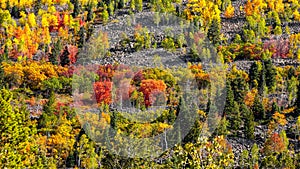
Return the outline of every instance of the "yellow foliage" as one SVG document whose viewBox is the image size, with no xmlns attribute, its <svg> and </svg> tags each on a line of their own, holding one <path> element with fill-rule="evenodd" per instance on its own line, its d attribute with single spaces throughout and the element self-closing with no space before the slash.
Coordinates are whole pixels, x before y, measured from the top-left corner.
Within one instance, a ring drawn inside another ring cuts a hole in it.
<svg viewBox="0 0 300 169">
<path fill-rule="evenodd" d="M 297 9 L 293 12 L 294 20 L 299 21 L 300 21 L 300 15 L 298 11 L 298 9 Z"/>
<path fill-rule="evenodd" d="M 285 115 L 283 114 L 278 113 L 280 112 L 275 112 L 272 117 L 276 122 L 282 126 L 286 125 L 287 124 L 287 120 L 285 119 Z"/>
<path fill-rule="evenodd" d="M 23 61 L 21 62 L 11 63 L 11 64 L 4 62 L 2 63 L 5 75 L 5 76 L 13 85 L 18 86 L 23 85 L 21 84 L 25 83 L 33 88 L 37 88 L 41 87 L 41 82 L 49 78 L 56 77 L 60 76 L 62 73 L 67 71 L 67 68 L 64 68 L 60 66 L 52 65 L 50 62 L 44 63 L 33 61 Z"/>
<path fill-rule="evenodd" d="M 226 9 L 224 14 L 226 18 L 232 18 L 234 15 L 234 11 L 235 11 L 234 7 L 230 4 L 231 5 L 228 5 Z"/>
<path fill-rule="evenodd" d="M 256 94 L 257 96 L 258 90 L 254 88 L 251 90 L 251 91 L 246 94 L 245 99 L 244 101 L 247 106 L 250 107 L 253 105 Z"/>
<path fill-rule="evenodd" d="M 214 17 L 220 20 L 220 14 L 221 12 L 217 5 L 212 1 L 210 0 L 189 0 L 187 7 L 184 12 L 189 20 L 201 20 L 206 28 L 211 22 Z"/>
</svg>

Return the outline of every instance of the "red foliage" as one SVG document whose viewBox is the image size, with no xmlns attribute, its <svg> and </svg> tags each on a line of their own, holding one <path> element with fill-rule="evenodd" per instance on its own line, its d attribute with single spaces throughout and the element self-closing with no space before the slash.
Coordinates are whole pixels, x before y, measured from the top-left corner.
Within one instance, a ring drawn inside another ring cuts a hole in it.
<svg viewBox="0 0 300 169">
<path fill-rule="evenodd" d="M 74 64 L 76 62 L 77 58 L 76 58 L 78 51 L 78 47 L 77 46 L 69 45 L 68 46 L 68 50 L 69 54 L 70 64 Z"/>
<path fill-rule="evenodd" d="M 144 95 L 144 99 L 146 107 L 148 107 L 152 105 L 155 101 L 155 96 L 164 92 L 165 92 L 167 87 L 165 83 L 161 80 L 158 80 L 149 79 L 145 80 L 142 80 L 141 85 L 139 91 L 143 93 Z"/>
<path fill-rule="evenodd" d="M 275 40 L 277 39 L 272 39 L 270 40 L 265 42 L 263 45 L 264 50 L 268 50 L 273 53 L 272 58 L 282 58 L 284 59 L 288 57 L 289 51 L 290 46 L 289 41 L 288 39 L 283 39 Z"/>
<path fill-rule="evenodd" d="M 97 103 L 101 103 L 110 104 L 112 101 L 112 97 L 111 93 L 112 89 L 112 82 L 106 81 L 102 81 L 104 82 L 95 82 L 93 86 Z"/>
</svg>

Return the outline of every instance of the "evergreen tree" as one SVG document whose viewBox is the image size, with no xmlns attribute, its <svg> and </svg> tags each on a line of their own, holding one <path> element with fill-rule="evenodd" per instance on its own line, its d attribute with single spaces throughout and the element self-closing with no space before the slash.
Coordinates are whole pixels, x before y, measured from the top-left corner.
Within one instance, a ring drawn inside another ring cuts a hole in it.
<svg viewBox="0 0 300 169">
<path fill-rule="evenodd" d="M 222 113 L 226 116 L 228 114 L 232 114 L 230 113 L 234 112 L 234 95 L 229 81 L 226 81 L 226 92 L 227 92 L 225 105 L 224 109 L 224 113 Z"/>
<path fill-rule="evenodd" d="M 3 56 L 0 56 L 0 88 L 1 90 L 4 86 L 5 87 L 6 82 L 5 79 L 4 74 L 5 76 L 2 64 L 3 60 Z"/>
<path fill-rule="evenodd" d="M 80 13 L 80 7 L 79 0 L 73 0 L 73 3 L 74 7 L 72 15 L 74 18 L 78 16 Z"/>
<path fill-rule="evenodd" d="M 217 46 L 220 45 L 221 40 L 220 37 L 221 33 L 220 32 L 221 29 L 220 22 L 215 16 L 212 20 L 212 22 L 208 30 L 208 31 L 207 35 L 209 39 L 213 44 Z"/>
<path fill-rule="evenodd" d="M 54 113 L 56 109 L 55 106 L 55 95 L 54 91 L 51 91 L 50 94 L 49 98 L 47 102 L 44 106 L 43 108 L 43 112 L 41 116 L 40 117 L 39 122 L 39 126 L 38 126 L 41 130 L 43 127 L 45 131 L 46 130 L 47 135 L 50 136 L 50 131 L 53 126 L 52 123 L 53 125 L 56 121 L 56 115 Z"/>
<path fill-rule="evenodd" d="M 125 7 L 125 0 L 119 0 L 118 7 L 118 9 L 121 9 Z"/>
<path fill-rule="evenodd" d="M 60 54 L 62 47 L 60 39 L 59 39 L 54 43 L 53 48 L 51 51 L 51 53 L 49 57 L 49 61 L 54 65 L 58 65 L 58 58 L 60 55 Z"/>
<path fill-rule="evenodd" d="M 225 118 L 227 117 L 222 117 L 222 118 L 219 123 L 217 127 L 212 135 L 213 137 L 222 135 L 225 136 L 228 134 L 228 129 L 229 123 L 227 119 Z"/>
<path fill-rule="evenodd" d="M 252 107 L 252 111 L 254 115 L 255 119 L 262 120 L 260 119 L 265 119 L 266 116 L 265 113 L 264 107 L 258 94 L 255 97 L 254 102 Z"/>
<path fill-rule="evenodd" d="M 93 19 L 93 13 L 94 15 L 93 7 L 93 3 L 90 2 L 88 5 L 87 11 L 88 11 L 87 17 L 87 21 L 92 21 Z"/>
<path fill-rule="evenodd" d="M 276 83 L 276 72 L 277 74 L 276 70 L 273 65 L 270 59 L 264 62 L 265 68 L 265 77 L 266 85 L 270 91 L 271 89 L 272 91 L 273 86 L 274 87 Z"/>
<path fill-rule="evenodd" d="M 298 81 L 297 92 L 297 96 L 295 104 L 296 110 L 295 108 L 295 113 L 293 113 L 293 114 L 294 117 L 298 117 L 300 114 L 300 77 L 298 74 Z"/>
<path fill-rule="evenodd" d="M 85 42 L 85 30 L 83 26 L 80 28 L 78 35 L 79 33 L 78 47 L 81 48 L 82 48 Z"/>
<path fill-rule="evenodd" d="M 280 114 L 280 109 L 275 100 L 272 104 L 271 114 L 272 116 L 275 112 L 279 112 Z"/>
<path fill-rule="evenodd" d="M 250 85 L 251 88 L 259 86 L 258 85 L 258 84 L 260 77 L 259 66 L 257 62 L 255 62 L 257 61 L 253 62 L 251 66 L 249 71 Z"/>
<path fill-rule="evenodd" d="M 237 73 L 235 78 L 232 80 L 231 84 L 234 95 L 234 100 L 238 102 L 240 104 L 242 104 L 244 101 L 244 99 L 246 95 L 247 87 L 247 83 L 245 79 L 241 73 Z"/>
<path fill-rule="evenodd" d="M 263 95 L 265 86 L 266 85 L 265 74 L 266 74 L 265 65 L 263 61 L 262 65 L 262 69 L 260 74 L 260 78 L 258 79 L 260 79 L 258 85 L 258 93 L 259 95 Z"/>
<path fill-rule="evenodd" d="M 239 106 L 237 102 L 234 102 L 234 112 L 230 115 L 229 115 L 228 119 L 229 117 L 229 122 L 230 122 L 233 135 L 236 136 L 238 135 L 238 132 L 240 128 L 242 122 L 240 113 Z"/>
<path fill-rule="evenodd" d="M 242 104 L 240 107 L 240 111 L 243 117 L 244 121 L 244 135 L 249 139 L 253 140 L 254 138 L 254 116 L 252 112 L 248 108 L 245 104 Z"/>
<path fill-rule="evenodd" d="M 70 63 L 70 57 L 69 59 L 70 52 L 69 54 L 68 48 L 66 45 L 65 48 L 61 56 L 60 57 L 60 62 L 61 66 L 69 65 Z"/>
</svg>

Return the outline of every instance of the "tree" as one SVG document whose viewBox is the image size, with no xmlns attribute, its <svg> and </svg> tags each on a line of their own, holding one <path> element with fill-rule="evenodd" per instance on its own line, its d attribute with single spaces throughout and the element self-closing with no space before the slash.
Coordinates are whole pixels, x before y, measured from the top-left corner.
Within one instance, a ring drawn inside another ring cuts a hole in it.
<svg viewBox="0 0 300 169">
<path fill-rule="evenodd" d="M 220 31 L 221 29 L 220 22 L 215 16 L 212 20 L 212 22 L 208 30 L 208 31 L 207 35 L 209 39 L 214 45 L 218 46 L 221 42 L 220 35 L 221 35 Z"/>
<path fill-rule="evenodd" d="M 106 24 L 108 22 L 109 18 L 109 14 L 107 10 L 107 6 L 105 4 L 104 7 L 102 14 L 102 19 L 104 24 Z"/>
<path fill-rule="evenodd" d="M 0 131 L 1 135 L 0 150 L 0 168 L 45 168 L 47 164 L 45 156 L 41 155 L 40 148 L 38 144 L 35 139 L 36 137 L 35 135 L 37 132 L 35 124 L 30 120 L 29 113 L 24 106 L 19 107 L 11 105 L 19 105 L 25 103 L 20 103 L 13 99 L 13 93 L 5 89 L 0 89 Z"/>
<path fill-rule="evenodd" d="M 239 104 L 236 102 L 234 102 L 234 106 L 233 109 L 234 111 L 230 114 L 227 115 L 230 125 L 231 123 L 230 128 L 232 132 L 231 133 L 235 136 L 237 136 L 238 132 L 239 129 L 242 121 L 241 119 Z"/>
<path fill-rule="evenodd" d="M 80 4 L 79 0 L 73 0 L 73 3 L 74 7 L 72 15 L 74 18 L 78 16 L 80 13 L 80 6 L 79 2 Z"/>
<path fill-rule="evenodd" d="M 143 9 L 143 0 L 133 0 L 136 1 L 135 4 L 136 7 L 138 12 L 141 12 Z"/>
<path fill-rule="evenodd" d="M 92 21 L 94 16 L 93 14 L 94 14 L 93 8 L 93 4 L 94 3 L 90 2 L 89 1 L 88 6 L 87 12 L 88 11 L 87 17 L 87 21 Z"/>
<path fill-rule="evenodd" d="M 254 116 L 251 110 L 249 110 L 247 106 L 244 104 L 243 103 L 240 107 L 241 110 L 240 110 L 242 117 L 243 115 L 244 123 L 244 133 L 247 138 L 253 140 L 254 138 Z"/>
<path fill-rule="evenodd" d="M 69 56 L 70 54 L 68 48 L 68 46 L 65 46 L 65 48 L 63 52 L 60 57 L 60 62 L 61 66 L 69 65 L 70 64 L 70 60 Z"/>
<path fill-rule="evenodd" d="M 224 113 L 222 113 L 226 116 L 228 114 L 230 114 L 234 112 L 234 95 L 231 87 L 231 83 L 228 81 L 226 81 L 226 92 L 227 92 L 225 105 L 224 109 Z"/>
<path fill-rule="evenodd" d="M 255 97 L 254 102 L 252 107 L 252 111 L 254 115 L 255 119 L 257 119 L 261 120 L 266 118 L 264 107 L 260 98 L 259 97 L 258 93 Z"/>
<path fill-rule="evenodd" d="M 295 104 L 296 110 L 295 108 L 295 113 L 293 113 L 294 118 L 295 117 L 298 117 L 300 114 L 300 76 L 298 76 L 298 81 L 297 92 L 297 96 Z"/>
<path fill-rule="evenodd" d="M 277 74 L 276 70 L 273 65 L 270 59 L 264 62 L 265 71 L 265 75 L 266 85 L 270 91 L 273 90 L 274 86 L 275 88 L 276 80 L 276 74 Z"/>
<path fill-rule="evenodd" d="M 54 114 L 56 110 L 55 104 L 56 98 L 54 91 L 51 91 L 47 103 L 45 104 L 43 108 L 43 112 L 39 120 L 39 126 L 38 126 L 41 130 L 43 127 L 47 134 L 47 136 L 50 136 L 50 132 L 52 129 L 57 119 L 56 115 Z"/>
<path fill-rule="evenodd" d="M 78 43 L 78 47 L 81 48 L 84 46 L 85 40 L 85 36 L 86 38 L 85 33 L 85 29 L 82 25 L 82 27 L 80 27 L 80 29 L 78 33 L 79 37 Z"/>
<path fill-rule="evenodd" d="M 250 82 L 248 83 L 250 83 L 250 87 L 257 87 L 258 85 L 259 80 L 260 78 L 260 74 L 258 62 L 254 61 L 256 62 L 253 62 L 250 68 L 249 73 Z"/>
<path fill-rule="evenodd" d="M 229 5 L 228 5 L 226 9 L 224 14 L 226 18 L 232 18 L 234 15 L 234 8 L 231 4 Z"/>
<path fill-rule="evenodd" d="M 143 93 L 146 107 L 148 107 L 152 105 L 159 99 L 162 99 L 159 97 L 165 98 L 165 92 L 167 87 L 164 81 L 160 80 L 146 79 L 148 80 L 143 80 L 141 81 L 141 85 L 139 91 Z"/>
<path fill-rule="evenodd" d="M 60 55 L 62 47 L 61 40 L 59 39 L 54 43 L 53 48 L 51 51 L 51 53 L 49 57 L 50 62 L 54 65 L 58 65 L 58 58 Z"/>
</svg>

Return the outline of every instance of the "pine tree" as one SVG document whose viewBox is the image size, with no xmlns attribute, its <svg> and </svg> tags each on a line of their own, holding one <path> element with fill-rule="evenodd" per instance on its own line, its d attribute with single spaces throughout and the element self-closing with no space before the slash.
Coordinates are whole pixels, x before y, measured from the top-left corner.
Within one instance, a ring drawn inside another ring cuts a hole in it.
<svg viewBox="0 0 300 169">
<path fill-rule="evenodd" d="M 300 77 L 298 74 L 298 81 L 297 92 L 297 96 L 295 104 L 296 110 L 295 108 L 295 113 L 293 113 L 293 114 L 294 117 L 298 117 L 300 114 Z"/>
<path fill-rule="evenodd" d="M 244 135 L 249 139 L 253 140 L 254 138 L 254 116 L 252 112 L 248 108 L 245 104 L 242 104 L 240 107 L 240 111 L 243 117 L 244 121 Z"/>
<path fill-rule="evenodd" d="M 3 86 L 4 88 L 6 83 L 4 77 L 5 79 L 4 75 L 5 76 L 2 64 L 4 58 L 2 57 L 4 56 L 0 56 L 0 90 L 1 88 L 2 90 Z"/>
<path fill-rule="evenodd" d="M 260 79 L 258 85 L 258 91 L 259 95 L 263 95 L 265 86 L 266 85 L 265 74 L 266 76 L 266 71 L 264 61 L 262 64 L 262 69 L 260 75 Z"/>
<path fill-rule="evenodd" d="M 272 116 L 275 112 L 279 112 L 280 114 L 280 109 L 275 100 L 272 104 L 271 114 Z"/>
<path fill-rule="evenodd" d="M 43 108 L 43 112 L 39 120 L 39 126 L 38 126 L 40 129 L 45 128 L 48 136 L 50 135 L 49 131 L 51 130 L 52 126 L 51 124 L 55 123 L 56 119 L 57 119 L 55 114 L 54 113 L 56 109 L 54 104 L 56 99 L 54 91 L 51 91 L 50 94 L 49 98 L 47 102 L 44 106 Z"/>
<path fill-rule="evenodd" d="M 80 7 L 79 0 L 73 0 L 73 3 L 74 7 L 72 15 L 74 18 L 78 16 L 80 13 Z"/>
<path fill-rule="evenodd" d="M 227 92 L 226 96 L 226 100 L 224 109 L 224 113 L 222 113 L 226 116 L 228 114 L 232 114 L 230 113 L 234 112 L 234 95 L 231 87 L 231 83 L 228 81 L 226 81 L 226 92 Z"/>
<path fill-rule="evenodd" d="M 87 17 L 87 21 L 92 21 L 93 19 L 93 13 L 94 15 L 93 7 L 93 3 L 90 2 L 88 5 L 87 11 L 88 11 Z"/>
<path fill-rule="evenodd" d="M 267 86 L 269 90 L 272 90 L 273 86 L 274 87 L 276 83 L 276 72 L 277 74 L 276 70 L 273 65 L 270 59 L 266 61 L 265 62 L 265 71 L 266 75 L 265 73 L 266 86 Z"/>
<path fill-rule="evenodd" d="M 54 65 L 58 65 L 58 58 L 60 55 L 60 54 L 62 47 L 60 39 L 59 39 L 54 43 L 53 48 L 51 51 L 51 53 L 49 57 L 49 61 Z"/>
<path fill-rule="evenodd" d="M 85 40 L 85 28 L 82 26 L 80 29 L 78 35 L 79 33 L 78 47 L 81 48 L 84 46 Z"/>
<path fill-rule="evenodd" d="M 70 64 L 70 60 L 69 56 L 70 54 L 68 50 L 68 46 L 65 46 L 65 48 L 61 56 L 60 57 L 60 62 L 61 66 L 69 65 Z"/>
<path fill-rule="evenodd" d="M 261 120 L 266 118 L 264 107 L 258 94 L 255 97 L 254 102 L 252 107 L 252 111 L 254 115 L 255 119 Z"/>
<path fill-rule="evenodd" d="M 230 115 L 229 115 L 228 119 L 229 117 L 229 122 L 230 122 L 233 135 L 236 136 L 238 135 L 238 131 L 240 128 L 242 122 L 240 114 L 239 105 L 237 102 L 234 102 L 234 112 Z"/>
<path fill-rule="evenodd" d="M 250 83 L 250 87 L 257 87 L 258 85 L 258 84 L 260 77 L 259 67 L 257 62 L 255 62 L 257 61 L 253 62 L 250 68 L 249 73 Z"/>
<path fill-rule="evenodd" d="M 221 40 L 220 37 L 221 33 L 220 32 L 221 29 L 220 22 L 215 16 L 212 20 L 212 22 L 208 30 L 208 31 L 207 35 L 209 40 L 215 45 L 217 46 L 220 45 Z"/>
</svg>

